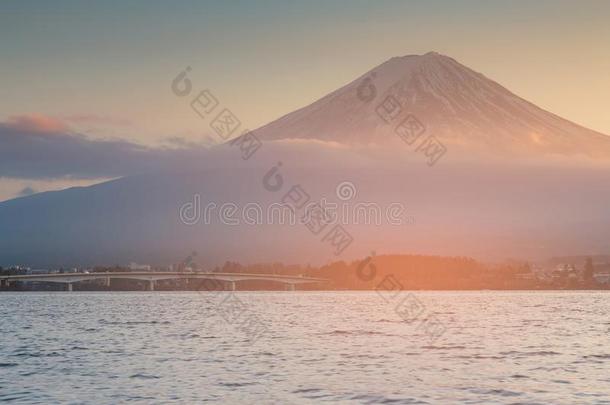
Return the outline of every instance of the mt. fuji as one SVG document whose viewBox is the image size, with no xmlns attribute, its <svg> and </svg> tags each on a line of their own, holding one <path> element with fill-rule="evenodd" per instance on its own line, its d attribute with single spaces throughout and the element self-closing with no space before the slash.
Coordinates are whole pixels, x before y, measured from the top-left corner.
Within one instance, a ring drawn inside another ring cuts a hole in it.
<svg viewBox="0 0 610 405">
<path fill-rule="evenodd" d="M 344 202 L 336 193 L 337 185 L 349 182 L 355 187 L 351 204 L 403 205 L 407 217 L 414 219 L 405 226 L 345 224 L 354 241 L 340 260 L 348 260 L 369 255 L 372 250 L 382 253 L 408 253 L 464 255 L 487 258 L 532 257 L 602 253 L 610 250 L 610 188 L 610 137 L 569 122 L 522 99 L 486 77 L 445 56 L 431 53 L 393 58 L 319 100 L 253 131 L 263 146 L 247 160 L 233 141 L 205 150 L 187 147 L 177 150 L 136 150 L 126 156 L 138 166 L 120 166 L 113 159 L 100 164 L 122 170 L 122 178 L 90 186 L 37 194 L 0 203 L 0 265 L 16 263 L 63 266 L 126 263 L 173 263 L 196 249 L 209 265 L 229 260 L 247 262 L 277 261 L 315 263 L 337 260 L 305 227 L 272 224 L 228 226 L 221 223 L 187 225 L 178 214 L 186 204 L 231 204 L 242 208 L 253 203 L 265 206 L 281 201 L 285 191 L 271 193 L 263 187 L 263 180 L 272 167 L 280 167 L 285 190 L 298 183 L 313 198 Z M 409 152 L 399 128 L 408 119 L 415 124 L 408 136 L 434 137 L 446 147 L 446 157 L 431 169 L 420 156 Z M 80 138 L 77 150 L 82 165 L 87 159 L 87 142 Z M 36 138 L 50 144 L 55 138 L 36 134 Z M 48 158 L 45 165 L 59 165 L 66 162 Z"/>
<path fill-rule="evenodd" d="M 497 83 L 459 63 L 450 57 L 431 52 L 424 55 L 412 55 L 392 58 L 348 84 L 307 106 L 291 113 L 262 127 L 256 132 L 261 139 L 273 140 L 284 139 L 305 139 L 338 142 L 351 145 L 388 144 L 400 141 L 395 132 L 396 123 L 387 123 L 378 113 L 381 103 L 393 97 L 400 104 L 400 115 L 413 114 L 425 127 L 427 133 L 433 135 L 452 150 L 478 151 L 509 156 L 555 155 L 572 156 L 579 155 L 610 160 L 610 137 L 578 125 L 548 112 L 517 96 Z"/>
</svg>

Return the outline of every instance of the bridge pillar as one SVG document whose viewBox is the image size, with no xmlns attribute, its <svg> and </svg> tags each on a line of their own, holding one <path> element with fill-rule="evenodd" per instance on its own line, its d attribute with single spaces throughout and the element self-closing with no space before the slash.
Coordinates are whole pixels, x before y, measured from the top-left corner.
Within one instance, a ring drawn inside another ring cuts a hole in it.
<svg viewBox="0 0 610 405">
<path fill-rule="evenodd" d="M 73 288 L 72 283 L 67 283 L 66 289 L 68 292 L 72 292 L 73 290 Z"/>
<path fill-rule="evenodd" d="M 236 282 L 234 281 L 230 281 L 228 286 L 230 291 L 235 291 L 236 289 Z"/>
<path fill-rule="evenodd" d="M 291 291 L 295 291 L 295 284 L 291 283 L 287 284 L 286 285 L 286 290 Z"/>
<path fill-rule="evenodd" d="M 106 287 L 110 287 L 110 277 L 106 277 L 104 281 L 105 288 Z"/>
<path fill-rule="evenodd" d="M 149 280 L 149 291 L 155 291 L 155 281 L 153 280 Z"/>
<path fill-rule="evenodd" d="M 0 288 L 4 287 L 5 284 L 5 280 L 4 279 L 0 279 Z"/>
</svg>

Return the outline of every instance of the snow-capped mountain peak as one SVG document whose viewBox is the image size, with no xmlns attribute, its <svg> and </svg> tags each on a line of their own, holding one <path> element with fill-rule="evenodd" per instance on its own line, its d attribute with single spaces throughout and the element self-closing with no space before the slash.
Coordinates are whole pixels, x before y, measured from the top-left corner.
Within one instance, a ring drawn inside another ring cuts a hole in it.
<svg viewBox="0 0 610 405">
<path fill-rule="evenodd" d="M 396 132 L 397 127 L 406 116 L 414 116 L 425 128 L 426 134 L 433 135 L 446 144 L 465 150 L 473 150 L 509 155 L 535 155 L 544 154 L 567 155 L 583 155 L 599 158 L 610 158 L 610 137 L 580 126 L 542 109 L 516 95 L 492 80 L 449 57 L 435 52 L 430 52 L 423 55 L 410 55 L 392 58 L 344 86 L 313 103 L 266 125 L 256 131 L 261 138 L 268 140 L 291 139 L 311 139 L 355 145 L 396 143 L 401 141 Z"/>
</svg>

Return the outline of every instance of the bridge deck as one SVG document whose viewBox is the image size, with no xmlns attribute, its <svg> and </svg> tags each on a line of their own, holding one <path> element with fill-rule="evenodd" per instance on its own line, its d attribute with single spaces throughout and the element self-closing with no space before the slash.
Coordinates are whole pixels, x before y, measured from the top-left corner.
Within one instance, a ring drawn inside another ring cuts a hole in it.
<svg viewBox="0 0 610 405">
<path fill-rule="evenodd" d="M 103 279 L 129 279 L 153 281 L 171 279 L 206 279 L 232 282 L 250 280 L 258 280 L 282 282 L 288 284 L 298 284 L 324 282 L 329 280 L 317 278 L 297 276 L 290 276 L 271 274 L 237 273 L 195 272 L 102 272 L 98 273 L 56 273 L 40 274 L 18 275 L 4 275 L 0 276 L 0 280 L 5 282 L 20 281 L 38 281 L 64 283 L 71 283 L 88 280 Z"/>
</svg>

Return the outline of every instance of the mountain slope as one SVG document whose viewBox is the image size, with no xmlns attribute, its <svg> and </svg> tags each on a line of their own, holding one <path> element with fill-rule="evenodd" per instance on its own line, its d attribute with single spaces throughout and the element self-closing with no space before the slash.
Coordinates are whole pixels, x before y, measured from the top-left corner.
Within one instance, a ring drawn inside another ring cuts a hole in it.
<svg viewBox="0 0 610 405">
<path fill-rule="evenodd" d="M 196 249 L 200 263 L 208 266 L 230 261 L 250 262 L 323 263 L 336 260 L 350 260 L 376 253 L 411 253 L 472 256 L 483 259 L 501 259 L 506 257 L 545 258 L 553 256 L 604 253 L 610 249 L 610 214 L 607 209 L 610 198 L 610 188 L 602 186 L 610 177 L 606 170 L 582 168 L 459 166 L 444 164 L 431 169 L 417 160 L 385 169 L 380 161 L 364 160 L 359 167 L 294 167 L 282 154 L 285 189 L 274 193 L 262 188 L 262 177 L 269 171 L 270 164 L 247 168 L 209 170 L 198 172 L 132 176 L 92 186 L 38 194 L 0 203 L 0 265 L 22 264 L 34 266 L 112 265 L 132 262 L 168 264 L 178 262 Z M 293 184 L 299 184 L 318 202 L 322 197 L 353 214 L 358 204 L 376 204 L 382 212 L 381 223 L 349 220 L 343 225 L 355 241 L 339 256 L 334 255 L 332 246 L 322 240 L 325 232 L 314 236 L 303 224 L 279 224 L 276 216 L 270 223 L 267 209 L 279 201 Z M 179 213 L 183 204 L 194 202 L 194 195 L 200 195 L 200 217 L 191 224 L 182 223 Z M 337 197 L 336 186 L 348 179 L 357 190 L 353 199 L 345 202 Z M 387 209 L 397 203 L 402 204 L 404 224 L 394 225 L 387 220 Z M 235 204 L 237 224 L 223 223 L 218 214 L 224 204 Z M 246 223 L 246 216 L 252 218 L 252 204 L 258 204 L 264 212 L 261 224 Z M 205 207 L 214 207 L 206 222 Z M 327 160 L 340 161 L 338 154 Z"/>
<path fill-rule="evenodd" d="M 432 52 L 427 54 L 392 58 L 350 83 L 315 102 L 266 125 L 256 131 L 260 138 L 269 140 L 288 139 L 312 139 L 350 144 L 389 144 L 401 142 L 395 132 L 396 125 L 408 114 L 413 114 L 426 128 L 426 133 L 435 136 L 448 146 L 467 151 L 475 150 L 508 155 L 542 155 L 553 154 L 569 156 L 580 155 L 610 160 L 610 137 L 580 126 L 546 111 L 519 97 L 493 81 L 446 56 Z M 389 97 L 394 97 L 401 104 L 401 114 L 388 123 L 378 115 L 377 108 Z"/>
<path fill-rule="evenodd" d="M 571 162 L 576 155 L 610 159 L 609 137 L 576 125 L 532 105 L 492 81 L 445 56 L 430 54 L 392 59 L 353 82 L 309 105 L 255 131 L 265 144 L 251 159 L 243 160 L 240 150 L 230 143 L 212 149 L 201 160 L 183 159 L 180 168 L 150 163 L 159 172 L 138 176 L 130 176 L 90 187 L 38 194 L 0 203 L 0 265 L 64 266 L 128 263 L 175 263 L 196 249 L 203 264 L 217 264 L 226 261 L 323 263 L 332 260 L 348 260 L 376 253 L 415 253 L 462 255 L 498 259 L 507 257 L 536 258 L 564 255 L 607 253 L 610 248 L 610 195 L 608 166 L 588 159 Z M 404 216 L 415 219 L 399 226 L 389 223 L 343 224 L 355 242 L 340 256 L 335 256 L 328 244 L 323 243 L 323 234 L 314 235 L 304 226 L 263 222 L 255 225 L 245 223 L 243 210 L 240 224 L 232 225 L 219 221 L 218 212 L 223 204 L 235 204 L 240 211 L 253 202 L 264 208 L 283 200 L 293 185 L 301 185 L 315 202 L 323 198 L 330 202 L 349 205 L 374 203 L 383 210 L 399 202 L 404 208 Z M 431 169 L 419 154 L 405 153 L 405 146 L 393 130 L 407 114 L 413 114 L 426 125 L 426 134 L 436 135 L 448 148 L 447 156 L 468 151 L 467 159 L 445 161 Z M 216 216 L 212 223 L 185 224 L 178 215 L 183 205 L 193 201 L 199 195 L 202 211 L 209 204 L 215 204 Z M 386 123 L 375 110 L 390 94 L 402 104 L 402 113 Z M 351 182 L 356 192 L 353 199 L 345 202 L 336 192 L 339 183 Z M 266 176 L 279 182 L 283 190 L 271 190 L 263 186 Z M 487 156 L 506 155 L 511 159 L 476 159 L 471 151 Z M 316 140 L 316 142 L 282 142 L 288 139 Z M 547 155 L 570 156 L 566 159 L 545 159 Z M 279 168 L 279 172 L 269 175 L 271 167 Z M 519 155 L 536 159 L 512 159 Z"/>
</svg>

